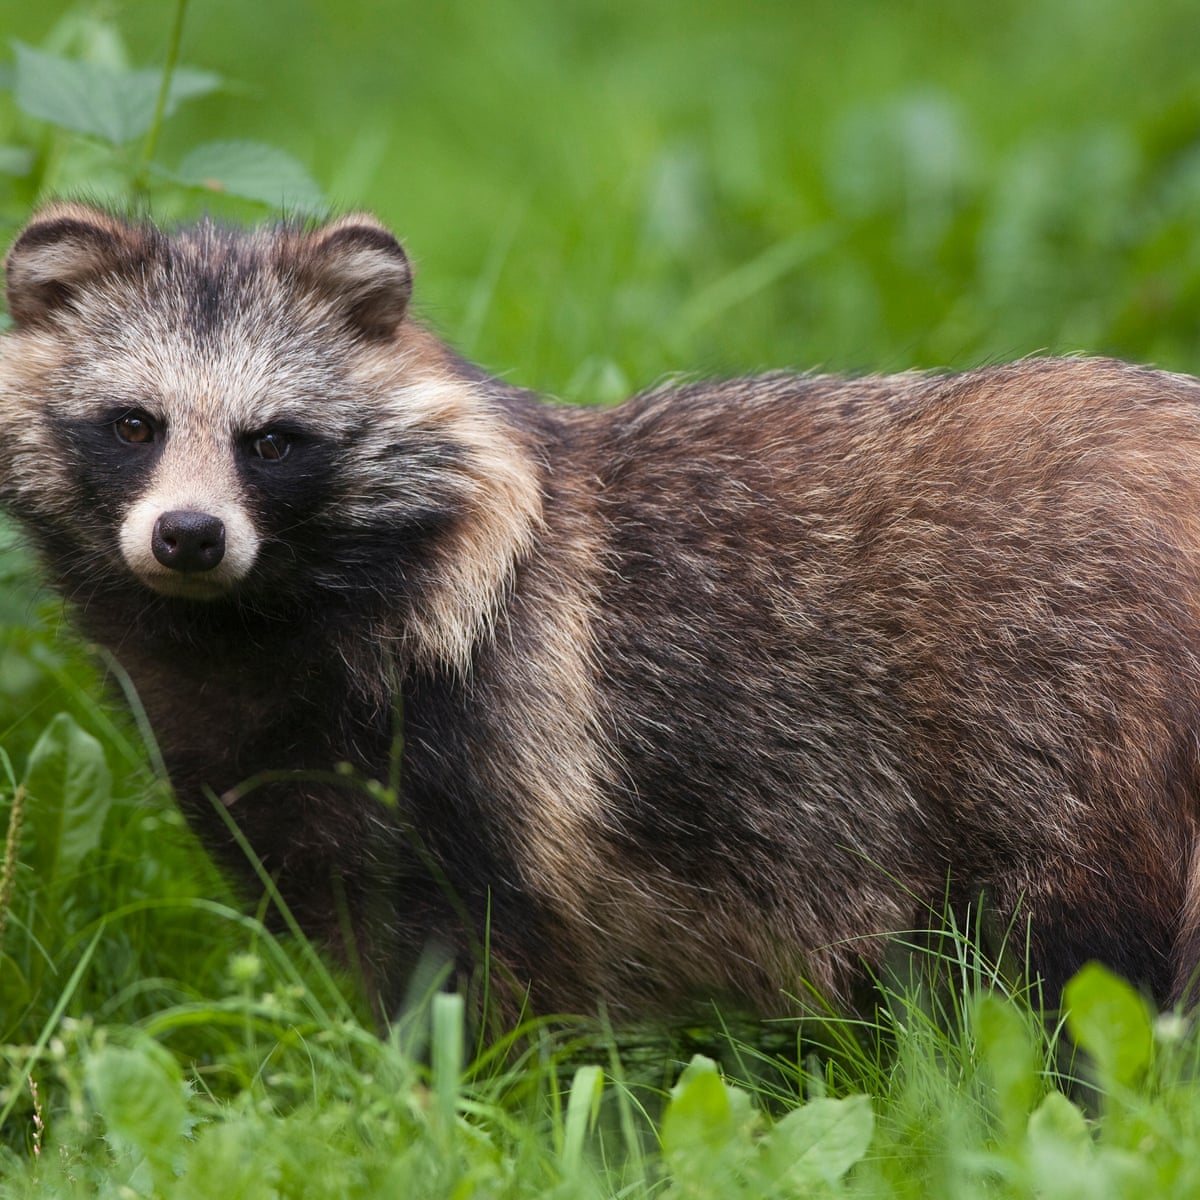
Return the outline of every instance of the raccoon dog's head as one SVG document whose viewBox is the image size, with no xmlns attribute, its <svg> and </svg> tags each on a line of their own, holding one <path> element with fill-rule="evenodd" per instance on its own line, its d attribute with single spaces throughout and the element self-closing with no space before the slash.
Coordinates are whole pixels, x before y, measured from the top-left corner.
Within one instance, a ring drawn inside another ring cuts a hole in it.
<svg viewBox="0 0 1200 1200">
<path fill-rule="evenodd" d="M 19 235 L 6 260 L 8 298 L 15 329 L 3 339 L 0 385 L 0 494 L 32 533 L 60 583 L 86 602 L 130 588 L 173 604 L 203 601 L 263 611 L 284 596 L 301 605 L 311 589 L 421 594 L 416 620 L 434 640 L 467 636 L 446 631 L 447 605 L 482 610 L 527 534 L 537 504 L 481 390 L 434 338 L 406 317 L 411 290 L 410 264 L 396 239 L 370 216 L 347 216 L 314 230 L 290 224 L 247 233 L 204 223 L 173 234 L 81 205 L 64 203 L 46 209 Z M 471 522 L 490 510 L 492 552 L 473 547 L 474 567 L 438 565 L 439 546 L 472 541 Z"/>
</svg>

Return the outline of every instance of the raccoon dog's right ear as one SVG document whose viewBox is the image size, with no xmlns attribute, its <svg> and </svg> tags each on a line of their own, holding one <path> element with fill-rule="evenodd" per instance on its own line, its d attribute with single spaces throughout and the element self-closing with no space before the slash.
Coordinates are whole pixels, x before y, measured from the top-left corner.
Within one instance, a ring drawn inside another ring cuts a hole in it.
<svg viewBox="0 0 1200 1200">
<path fill-rule="evenodd" d="M 352 213 L 310 235 L 307 241 L 306 273 L 309 284 L 340 310 L 346 322 L 353 330 L 370 339 L 387 338 L 395 331 L 406 312 L 412 291 L 412 270 L 407 256 L 397 240 L 383 225 L 368 215 Z"/>
<path fill-rule="evenodd" d="M 5 260 L 7 301 L 11 316 L 18 327 L 43 323 L 55 312 L 68 304 L 73 294 L 87 281 L 114 269 L 120 260 L 122 248 L 128 235 L 128 229 L 109 214 L 80 204 L 58 203 L 45 208 L 26 226 L 10 249 Z"/>
</svg>

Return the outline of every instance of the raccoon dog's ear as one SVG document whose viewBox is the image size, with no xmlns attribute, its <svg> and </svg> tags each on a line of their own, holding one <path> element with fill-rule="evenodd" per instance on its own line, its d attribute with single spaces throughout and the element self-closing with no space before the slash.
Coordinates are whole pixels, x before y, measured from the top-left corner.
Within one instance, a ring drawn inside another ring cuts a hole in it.
<svg viewBox="0 0 1200 1200">
<path fill-rule="evenodd" d="M 395 331 L 406 311 L 412 293 L 412 270 L 405 252 L 392 234 L 370 216 L 353 213 L 314 233 L 308 240 L 307 276 L 311 286 L 341 310 L 350 326 L 369 338 L 387 338 Z"/>
<path fill-rule="evenodd" d="M 43 210 L 26 226 L 10 249 L 5 260 L 7 300 L 10 313 L 17 326 L 34 325 L 44 322 L 56 311 L 67 305 L 75 292 L 89 280 L 116 268 L 129 230 L 116 219 L 101 211 L 80 204 L 57 203 Z"/>
</svg>

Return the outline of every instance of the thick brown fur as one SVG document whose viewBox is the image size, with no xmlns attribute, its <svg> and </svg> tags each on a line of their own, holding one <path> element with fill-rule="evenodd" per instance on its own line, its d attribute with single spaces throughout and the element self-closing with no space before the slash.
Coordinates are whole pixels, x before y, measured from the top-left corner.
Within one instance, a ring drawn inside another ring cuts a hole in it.
<svg viewBox="0 0 1200 1200">
<path fill-rule="evenodd" d="M 111 648 L 138 688 L 188 818 L 227 869 L 253 887 L 254 876 L 205 792 L 221 796 L 307 930 L 360 956 L 386 1007 L 397 1002 L 407 968 L 429 943 L 449 949 L 466 969 L 486 937 L 497 975 L 528 988 L 536 1009 L 668 1015 L 700 997 L 733 999 L 762 1014 L 787 1012 L 806 981 L 843 1002 L 881 958 L 888 934 L 924 927 L 941 905 L 987 903 L 1029 935 L 1031 967 L 1055 989 L 1088 958 L 1105 960 L 1165 1001 L 1183 998 L 1200 953 L 1197 823 L 1200 773 L 1200 382 L 1097 359 L 1037 359 L 960 374 L 851 379 L 783 374 L 661 389 L 607 410 L 551 407 L 463 363 L 408 313 L 411 273 L 400 246 L 369 216 L 245 233 L 203 224 L 173 234 L 70 203 L 36 216 L 7 256 L 9 303 L 15 322 L 0 357 L 0 496 L 25 527 L 85 633 Z M 211 571 L 162 567 L 149 542 L 163 510 L 211 513 L 225 532 L 224 558 Z M 389 780 L 402 722 L 398 808 L 389 810 L 335 764 Z M 281 462 L 264 462 L 254 447 L 279 430 L 291 449 Z M 128 413 L 155 431 L 146 445 L 121 440 Z"/>
</svg>

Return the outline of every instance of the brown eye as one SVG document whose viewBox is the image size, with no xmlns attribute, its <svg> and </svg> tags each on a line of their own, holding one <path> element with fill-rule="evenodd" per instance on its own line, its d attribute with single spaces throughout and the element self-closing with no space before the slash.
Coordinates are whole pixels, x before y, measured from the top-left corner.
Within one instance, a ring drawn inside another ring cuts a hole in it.
<svg viewBox="0 0 1200 1200">
<path fill-rule="evenodd" d="M 251 439 L 251 447 L 256 456 L 264 460 L 275 461 L 281 460 L 287 456 L 291 447 L 291 442 L 287 435 L 273 431 L 269 431 L 256 436 Z"/>
<path fill-rule="evenodd" d="M 126 414 L 114 422 L 114 429 L 118 438 L 125 443 L 139 445 L 151 443 L 155 439 L 156 431 L 154 423 L 144 414 L 135 412 Z"/>
</svg>

